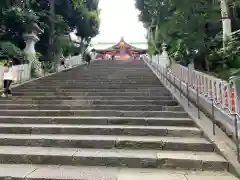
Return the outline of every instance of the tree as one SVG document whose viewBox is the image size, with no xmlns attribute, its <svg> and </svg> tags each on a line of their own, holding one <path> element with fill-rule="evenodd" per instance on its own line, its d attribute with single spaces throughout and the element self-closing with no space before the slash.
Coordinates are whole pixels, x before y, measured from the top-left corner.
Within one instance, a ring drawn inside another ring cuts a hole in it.
<svg viewBox="0 0 240 180">
<path fill-rule="evenodd" d="M 22 36 L 22 34 L 28 31 L 29 24 L 36 23 L 41 27 L 44 31 L 40 38 L 40 42 L 37 43 L 36 47 L 37 51 L 41 53 L 43 58 L 47 60 L 52 60 L 52 54 L 59 50 L 59 41 L 60 37 L 65 35 L 75 28 L 78 29 L 79 34 L 83 39 L 88 40 L 97 35 L 99 27 L 99 20 L 98 1 L 94 0 L 66 0 L 6 0 L 1 0 L 0 7 L 0 41 L 4 41 L 9 40 L 14 44 L 23 49 L 25 45 Z M 51 48 L 49 48 L 49 44 L 52 44 Z"/>
<path fill-rule="evenodd" d="M 195 68 L 206 71 L 210 71 L 217 72 L 224 67 L 224 58 L 218 58 L 221 57 L 225 57 L 217 53 L 222 47 L 222 40 L 220 35 L 222 34 L 221 13 L 220 1 L 198 0 L 170 0 L 136 0 L 136 6 L 140 11 L 139 19 L 146 25 L 146 28 L 152 28 L 151 35 L 153 38 L 150 44 L 154 45 L 156 49 L 160 49 L 160 45 L 164 40 L 168 45 L 168 50 L 172 58 L 180 62 L 181 64 L 186 65 L 192 61 L 195 63 Z M 240 0 L 232 0 L 229 4 L 229 10 L 232 18 L 234 14 L 234 19 L 232 23 L 233 30 L 240 29 L 240 25 L 239 20 L 240 10 L 236 4 Z M 232 3 L 235 5 L 233 9 Z"/>
</svg>

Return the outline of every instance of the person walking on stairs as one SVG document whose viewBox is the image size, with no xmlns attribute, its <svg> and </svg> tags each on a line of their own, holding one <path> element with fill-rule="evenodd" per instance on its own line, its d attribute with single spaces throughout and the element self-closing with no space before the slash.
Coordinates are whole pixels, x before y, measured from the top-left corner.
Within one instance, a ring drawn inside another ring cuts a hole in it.
<svg viewBox="0 0 240 180">
<path fill-rule="evenodd" d="M 8 63 L 4 65 L 3 81 L 4 89 L 3 93 L 2 93 L 1 97 L 7 97 L 12 95 L 10 88 L 10 87 L 12 83 L 12 82 L 17 80 L 17 73 L 15 69 L 14 70 L 12 61 L 9 61 Z"/>
<path fill-rule="evenodd" d="M 111 60 L 115 60 L 115 56 L 113 55 L 112 54 Z"/>
<path fill-rule="evenodd" d="M 90 64 L 91 58 L 91 56 L 89 52 L 86 52 L 85 57 L 85 61 L 87 62 L 87 66 L 91 65 Z"/>
</svg>

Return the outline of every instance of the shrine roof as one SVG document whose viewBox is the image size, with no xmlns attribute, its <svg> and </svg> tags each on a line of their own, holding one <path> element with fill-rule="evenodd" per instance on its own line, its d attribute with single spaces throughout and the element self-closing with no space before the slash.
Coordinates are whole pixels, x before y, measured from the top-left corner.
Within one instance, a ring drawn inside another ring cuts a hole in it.
<svg viewBox="0 0 240 180">
<path fill-rule="evenodd" d="M 135 50 L 146 50 L 147 48 L 147 43 L 145 42 L 138 42 L 126 43 L 122 37 L 121 40 L 117 43 L 107 42 L 103 42 L 97 43 L 93 45 L 92 45 L 94 49 L 99 50 L 114 50 L 119 49 L 120 46 L 125 46 L 127 48 Z"/>
</svg>

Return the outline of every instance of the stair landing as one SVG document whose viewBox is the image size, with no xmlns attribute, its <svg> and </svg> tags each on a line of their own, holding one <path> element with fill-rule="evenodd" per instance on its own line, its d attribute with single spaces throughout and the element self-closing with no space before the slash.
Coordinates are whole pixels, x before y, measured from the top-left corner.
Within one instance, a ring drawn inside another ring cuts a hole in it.
<svg viewBox="0 0 240 180">
<path fill-rule="evenodd" d="M 0 178 L 5 177 L 21 179 L 33 179 L 62 180 L 131 180 L 135 179 L 142 180 L 157 180 L 161 179 L 168 180 L 213 180 L 238 180 L 230 174 L 226 172 L 197 171 L 188 171 L 168 170 L 133 168 L 127 168 L 99 167 L 95 166 L 94 167 L 80 166 L 75 167 L 71 166 L 41 165 L 31 165 L 21 164 L 15 165 L 9 164 L 0 165 Z"/>
</svg>

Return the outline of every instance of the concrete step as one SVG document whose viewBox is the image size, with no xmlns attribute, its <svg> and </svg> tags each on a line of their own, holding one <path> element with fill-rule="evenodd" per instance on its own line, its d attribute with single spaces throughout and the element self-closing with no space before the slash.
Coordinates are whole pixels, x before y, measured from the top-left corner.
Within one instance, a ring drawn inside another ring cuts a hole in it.
<svg viewBox="0 0 240 180">
<path fill-rule="evenodd" d="M 53 91 L 47 92 L 39 92 L 35 91 L 25 92 L 14 92 L 13 90 L 13 95 L 16 96 L 26 96 L 24 97 L 33 96 L 57 96 L 55 97 L 60 96 L 159 96 L 170 95 L 170 92 L 165 91 L 161 92 L 157 91 L 159 92 L 118 92 L 114 91 L 102 92 L 88 92 L 84 91 L 72 92 L 65 91 L 67 92 L 51 92 Z"/>
<path fill-rule="evenodd" d="M 95 135 L 61 135 L 43 134 L 39 135 L 23 134 L 0 134 L 0 146 L 11 146 L 46 147 L 83 148 L 113 149 L 147 149 L 151 150 L 151 149 L 167 151 L 184 151 L 207 152 L 214 152 L 214 147 L 211 143 L 206 140 L 202 138 L 170 137 L 151 137 L 133 136 Z"/>
<path fill-rule="evenodd" d="M 140 90 L 132 89 L 83 89 L 85 88 L 81 89 L 82 88 L 74 89 L 56 88 L 51 89 L 51 88 L 47 89 L 35 89 L 35 91 L 34 91 L 31 89 L 26 89 L 12 90 L 13 93 L 29 93 L 34 92 L 41 93 L 45 93 L 45 94 L 50 92 L 53 93 L 76 93 L 80 92 L 89 93 L 113 93 L 114 91 L 114 95 L 116 93 L 135 93 L 135 92 L 144 94 L 153 93 L 159 94 L 162 92 L 164 92 L 166 94 L 164 91 L 164 89 L 156 89 L 144 90 L 138 89 Z"/>
<path fill-rule="evenodd" d="M 35 82 L 51 82 L 52 80 L 56 80 L 57 83 L 61 83 L 61 80 L 65 80 L 70 79 L 70 82 L 98 82 L 99 79 L 103 81 L 99 81 L 100 83 L 103 82 L 108 82 L 112 81 L 113 83 L 117 82 L 125 81 L 122 83 L 133 82 L 146 81 L 147 78 L 149 78 L 149 81 L 152 82 L 160 82 L 158 78 L 154 76 L 145 74 L 144 76 L 140 76 L 139 74 L 135 74 L 135 76 L 129 77 L 129 76 L 127 77 L 113 76 L 106 74 L 99 74 L 99 70 L 96 69 L 97 73 L 98 74 L 93 75 L 85 74 L 63 74 L 60 76 L 50 76 L 46 78 L 43 78 Z M 78 76 L 77 78 L 71 79 L 70 78 L 74 76 Z M 135 77 L 136 76 L 138 77 Z"/>
<path fill-rule="evenodd" d="M 141 77 L 133 78 L 127 78 L 129 77 L 124 78 L 120 78 L 112 77 L 108 75 L 104 75 L 101 77 L 102 81 L 98 81 L 100 75 L 96 75 L 99 77 L 96 79 L 93 78 L 95 77 L 89 76 L 87 75 L 74 78 L 71 77 L 75 75 L 67 75 L 65 74 L 61 76 L 63 77 L 51 76 L 47 77 L 39 79 L 40 80 L 33 81 L 30 83 L 36 84 L 40 82 L 45 82 L 51 84 L 49 83 L 53 80 L 56 81 L 57 84 L 65 82 L 74 83 L 85 83 L 90 82 L 88 83 L 102 84 L 107 83 L 107 84 L 111 83 L 116 84 L 122 83 L 125 84 L 129 84 L 136 83 L 140 81 L 146 80 L 146 77 L 139 78 Z M 151 76 L 149 80 L 149 82 L 157 82 L 163 86 L 159 79 L 154 76 Z M 77 73 L 75 76 L 79 76 Z M 97 69 L 96 71 L 98 71 Z M 69 78 L 69 82 L 68 80 Z M 142 85 L 144 85 L 143 83 Z"/>
<path fill-rule="evenodd" d="M 0 178 L 7 180 L 14 179 L 23 180 L 27 179 L 36 180 L 90 180 L 134 180 L 132 179 L 141 180 L 157 180 L 161 179 L 166 180 L 220 180 L 239 180 L 231 174 L 227 172 L 213 171 L 196 171 L 174 170 L 163 170 L 150 168 L 146 169 L 134 168 L 129 169 L 129 168 L 110 167 L 90 166 L 68 166 L 60 165 L 62 166 L 54 165 L 47 165 L 25 164 L 0 164 Z"/>
<path fill-rule="evenodd" d="M 95 62 L 89 67 L 80 67 L 40 79 L 13 89 L 14 97 L 0 98 L 0 180 L 1 178 L 1 166 L 9 164 L 15 165 L 20 164 L 38 164 L 44 167 L 48 166 L 54 169 L 52 165 L 59 165 L 65 168 L 69 165 L 76 166 L 100 166 L 107 169 L 115 167 L 122 168 L 146 168 L 182 170 L 217 171 L 224 171 L 228 170 L 229 163 L 215 151 L 215 146 L 205 138 L 203 132 L 199 129 L 178 104 L 167 90 L 163 86 L 159 80 L 143 62 Z M 131 177 L 121 176 L 117 178 L 108 180 L 123 180 L 134 179 Z M 44 173 L 47 179 L 51 179 L 50 173 L 55 171 Z M 37 167 L 22 178 L 37 171 Z M 90 180 L 91 172 L 84 180 Z M 71 176 L 64 179 L 70 179 L 75 177 Z M 64 173 L 66 169 L 57 173 Z M 140 177 L 135 179 L 143 178 L 144 174 Z M 44 179 L 41 174 L 39 178 Z M 100 179 L 96 177 L 91 180 Z M 183 178 L 186 180 L 186 173 Z M 37 178 L 36 174 L 32 178 Z"/>
<path fill-rule="evenodd" d="M 0 122 L 0 133 L 11 134 L 60 134 L 58 135 L 65 134 L 73 134 L 78 135 L 76 134 L 85 135 L 122 135 L 145 136 L 158 136 L 179 137 L 202 137 L 202 131 L 195 127 L 161 126 L 145 126 L 137 125 L 139 126 L 129 125 L 86 125 L 52 124 L 13 124 L 9 123 L 5 124 Z"/>
<path fill-rule="evenodd" d="M 121 76 L 121 73 L 122 73 L 122 76 L 127 76 L 125 75 L 132 76 L 134 75 L 134 73 L 141 75 L 145 74 L 148 75 L 152 71 L 149 69 L 147 69 L 148 67 L 143 68 L 139 66 L 134 66 L 130 67 L 126 66 L 94 66 L 88 69 L 80 68 L 77 70 L 81 69 L 83 71 L 77 72 L 79 71 L 69 70 L 64 72 L 64 73 L 60 74 L 56 74 L 56 76 L 60 76 L 65 73 L 67 75 L 72 74 L 77 74 L 86 75 L 88 74 L 90 75 L 89 76 L 97 74 L 98 72 L 92 70 L 99 70 L 99 73 L 103 74 L 107 74 L 111 76 Z M 129 73 L 127 74 L 123 74 L 122 72 L 126 73 Z M 120 73 L 119 71 L 121 68 L 121 72 Z M 111 74 L 107 72 L 112 72 Z M 91 71 L 91 74 L 88 73 Z M 134 72 L 137 71 L 139 72 Z M 142 70 L 142 74 L 141 72 Z"/>
<path fill-rule="evenodd" d="M 61 85 L 56 83 L 52 84 L 44 83 L 34 84 L 30 83 L 27 85 L 19 86 L 14 89 L 31 89 L 40 88 L 38 89 L 45 88 L 54 88 L 58 87 L 71 88 L 86 88 L 84 87 L 91 89 L 97 88 L 114 89 L 118 89 L 116 88 L 122 89 L 126 88 L 133 89 L 147 89 L 152 88 L 154 89 L 156 85 L 148 84 L 140 84 L 134 83 L 130 84 L 130 83 L 125 84 L 121 83 L 117 84 L 109 83 L 110 84 L 93 83 L 89 82 L 83 83 L 71 83 L 62 81 Z M 159 85 L 159 88 L 164 88 L 160 85 L 162 84 L 156 84 Z"/>
<path fill-rule="evenodd" d="M 142 72 L 137 72 L 137 69 L 130 69 L 126 71 L 121 71 L 120 73 L 119 69 L 113 69 L 108 71 L 106 68 L 105 70 L 100 68 L 101 69 L 92 69 L 90 73 L 89 69 L 88 71 L 81 71 L 81 70 L 78 72 L 70 71 L 63 73 L 55 74 L 55 77 L 58 77 L 57 79 L 59 80 L 59 77 L 69 77 L 70 76 L 76 75 L 79 77 L 75 79 L 78 80 L 83 80 L 85 76 L 87 78 L 93 77 L 109 79 L 130 79 L 137 79 L 139 76 L 139 79 L 144 79 L 144 77 L 151 77 L 151 79 L 157 79 L 157 77 L 153 75 L 152 74 L 151 69 L 150 71 L 142 70 Z M 49 76 L 49 77 L 44 80 L 54 78 L 54 76 Z M 133 71 L 135 72 L 130 72 Z M 92 80 L 94 80 L 93 78 Z"/>
<path fill-rule="evenodd" d="M 34 88 L 35 93 L 36 92 L 51 92 L 49 91 L 56 92 L 54 91 L 61 92 L 77 92 L 81 91 L 88 92 L 114 92 L 112 91 L 119 92 L 156 92 L 161 91 L 161 92 L 165 90 L 166 89 L 160 88 L 144 88 L 146 89 L 140 88 L 101 88 L 97 87 L 97 86 L 93 88 L 85 87 L 78 87 L 72 88 L 66 87 L 48 87 L 44 86 L 44 87 L 38 89 Z M 23 89 L 19 89 L 15 90 L 14 88 L 13 93 L 14 91 L 19 92 L 29 92 L 33 91 L 33 89 L 31 88 L 25 88 Z"/>
<path fill-rule="evenodd" d="M 134 76 L 122 76 L 124 77 L 114 75 L 112 76 L 108 74 L 103 74 L 99 73 L 97 69 L 94 71 L 97 71 L 97 74 L 92 75 L 84 74 L 75 74 L 77 75 L 70 74 L 66 74 L 59 76 L 58 77 L 54 76 L 47 78 L 41 79 L 41 81 L 45 82 L 49 82 L 56 79 L 57 82 L 62 82 L 59 80 L 65 80 L 69 79 L 74 76 L 78 76 L 77 79 L 72 79 L 72 83 L 73 81 L 80 82 L 88 82 L 86 81 L 93 82 L 97 82 L 98 80 L 102 80 L 103 82 L 107 82 L 112 81 L 114 84 L 115 80 L 117 82 L 125 81 L 126 82 L 134 82 L 132 81 L 139 82 L 146 81 L 147 77 L 151 82 L 160 82 L 158 78 L 154 76 L 146 74 L 144 76 L 137 74 Z M 126 73 L 128 73 L 127 71 Z M 136 76 L 138 77 L 135 77 Z"/>
<path fill-rule="evenodd" d="M 45 109 L 37 110 L 33 110 L 27 109 L 29 110 L 0 110 L 0 114 L 4 116 L 76 116 L 80 117 L 87 116 L 93 116 L 97 117 L 102 116 L 125 117 L 169 117 L 184 118 L 189 116 L 186 112 L 176 111 L 136 111 L 106 110 L 53 110 Z"/>
<path fill-rule="evenodd" d="M 50 83 L 56 80 L 53 79 L 48 82 L 35 81 L 29 83 L 32 87 L 37 86 L 41 87 L 41 85 L 52 86 L 64 86 L 69 85 L 70 87 L 75 85 L 77 86 L 81 86 L 88 85 L 93 87 L 98 85 L 102 86 L 119 87 L 129 87 L 127 86 L 134 87 L 135 84 L 136 85 L 142 87 L 154 87 L 158 85 L 160 86 L 158 87 L 163 87 L 163 85 L 158 81 L 146 81 L 148 80 L 142 81 L 129 81 L 123 80 L 118 82 L 118 81 L 115 82 L 114 80 L 110 82 L 102 80 L 97 80 L 97 82 L 89 80 L 79 81 L 74 82 L 70 82 L 69 83 L 68 78 L 64 79 L 62 79 L 61 82 L 54 82 L 54 84 Z"/>
<path fill-rule="evenodd" d="M 134 72 L 133 74 L 130 74 L 130 72 L 123 72 L 116 74 L 118 73 L 109 74 L 108 70 L 102 73 L 101 72 L 99 69 L 94 70 L 97 72 L 93 73 L 92 71 L 90 75 L 89 72 L 83 73 L 80 72 L 76 73 L 64 73 L 53 76 L 50 76 L 40 80 L 43 81 L 50 81 L 54 79 L 55 81 L 55 78 L 57 82 L 60 82 L 61 79 L 67 79 L 74 76 L 78 76 L 74 79 L 71 80 L 80 81 L 89 80 L 94 81 L 101 80 L 108 81 L 106 80 L 119 81 L 123 80 L 130 81 L 135 81 L 133 80 L 139 81 L 149 79 L 152 81 L 159 81 L 159 79 L 150 72 L 144 73 L 142 74 L 138 72 Z"/>
<path fill-rule="evenodd" d="M 88 83 L 93 85 L 96 84 L 105 85 L 103 84 L 124 85 L 130 84 L 129 85 L 135 84 L 139 84 L 141 86 L 148 86 L 146 85 L 155 86 L 160 85 L 161 88 L 164 85 L 158 80 L 160 79 L 156 78 L 152 79 L 153 78 L 147 79 L 150 81 L 148 81 L 144 78 L 145 79 L 135 78 L 137 79 L 128 78 L 122 79 L 110 78 L 106 76 L 104 76 L 99 82 L 99 79 L 95 79 L 91 77 L 91 79 L 90 80 L 90 76 L 87 80 L 86 77 L 81 77 L 77 79 L 75 78 L 70 79 L 72 75 L 68 77 L 64 76 L 65 77 L 52 77 L 51 79 L 47 78 L 43 78 L 38 80 L 32 81 L 31 80 L 30 84 L 40 85 L 40 83 L 44 83 L 47 84 L 52 85 L 51 82 L 55 80 L 56 84 L 61 84 L 63 85 L 67 83 L 72 84 L 72 85 L 76 83 L 77 85 L 80 84 L 86 84 Z M 149 83 L 145 84 L 144 83 L 145 81 Z"/>
<path fill-rule="evenodd" d="M 0 103 L 10 103 L 14 101 L 20 102 L 31 101 L 49 101 L 46 103 L 50 103 L 49 100 L 53 101 L 53 102 L 58 100 L 61 101 L 67 100 L 76 101 L 83 100 L 88 101 L 86 100 L 106 101 L 121 100 L 126 101 L 130 100 L 139 101 L 148 101 L 155 102 L 165 100 L 173 100 L 173 97 L 169 95 L 163 96 L 82 96 L 75 96 L 71 95 L 65 96 L 57 96 L 57 98 L 53 95 L 50 96 L 48 95 L 44 96 L 16 96 L 5 98 L 0 98 Z"/>
<path fill-rule="evenodd" d="M 91 86 L 93 87 L 97 85 L 105 87 L 109 86 L 112 87 L 133 87 L 137 85 L 139 87 L 147 87 L 145 88 L 151 87 L 155 87 L 157 86 L 162 87 L 164 86 L 160 83 L 162 82 L 153 82 L 149 81 L 145 83 L 146 82 L 138 81 L 124 81 L 120 82 L 114 81 L 93 81 L 90 80 L 86 81 L 76 81 L 72 82 L 67 80 L 69 79 L 62 79 L 61 82 L 54 82 L 54 84 L 50 82 L 54 81 L 56 80 L 46 81 L 48 82 L 34 81 L 28 83 L 30 84 L 25 84 L 20 87 L 26 87 L 29 85 L 31 85 L 33 87 L 42 87 L 43 84 L 50 87 L 55 86 L 64 86 L 69 85 L 69 87 L 74 87 L 74 85 L 78 86 L 82 86 L 86 85 Z"/>
<path fill-rule="evenodd" d="M 111 65 L 98 66 L 94 66 L 87 68 L 83 67 L 79 67 L 78 70 L 80 69 L 83 70 L 79 72 L 75 69 L 70 69 L 63 72 L 63 73 L 68 74 L 74 73 L 82 74 L 86 74 L 90 72 L 88 71 L 91 71 L 93 72 L 89 75 L 96 74 L 96 71 L 92 71 L 94 69 L 98 69 L 100 73 L 104 73 L 111 72 L 116 73 L 113 75 L 119 75 L 119 69 L 121 69 L 121 72 L 128 72 L 129 75 L 131 75 L 135 73 L 134 70 L 137 71 L 145 71 L 142 74 L 150 74 L 148 73 L 152 71 L 147 67 L 143 67 L 143 63 L 142 65 L 133 65 L 135 66 L 127 65 L 123 66 L 115 65 L 111 66 Z M 141 74 L 142 73 L 136 72 L 139 74 Z M 60 75 L 62 74 L 58 74 L 56 76 Z M 118 70 L 118 72 L 115 71 Z"/>
<path fill-rule="evenodd" d="M 177 118 L 161 117 L 163 118 L 155 117 L 115 117 L 113 116 L 109 117 L 105 116 L 101 117 L 94 116 L 96 117 L 90 116 L 81 117 L 71 116 L 57 116 L 59 117 L 50 116 L 46 117 L 42 116 L 0 116 L 0 124 L 3 123 L 7 123 L 12 124 L 16 123 L 27 124 L 58 124 L 79 125 L 133 125 L 154 126 L 178 126 L 183 127 L 181 126 L 190 127 L 194 127 L 196 126 L 194 122 L 189 118 L 183 118 L 175 117 Z"/>
<path fill-rule="evenodd" d="M 179 106 L 171 106 L 171 103 L 169 106 L 153 105 L 147 105 L 149 104 L 141 105 L 133 105 L 135 104 L 129 105 L 112 105 L 108 104 L 96 105 L 89 103 L 84 103 L 82 104 L 77 102 L 73 102 L 69 104 L 55 104 L 57 105 L 51 104 L 41 104 L 37 103 L 31 104 L 0 104 L 0 110 L 5 110 L 3 109 L 10 110 L 37 110 L 42 109 L 61 110 L 119 110 L 138 111 L 184 111 L 182 110 L 184 109 Z"/>
<path fill-rule="evenodd" d="M 61 80 L 65 80 L 70 79 L 70 81 L 83 82 L 89 81 L 96 82 L 99 80 L 103 80 L 103 82 L 113 81 L 113 84 L 115 81 L 118 82 L 124 81 L 129 82 L 134 81 L 138 82 L 141 81 L 145 81 L 148 79 L 152 82 L 160 82 L 158 78 L 151 73 L 152 74 L 147 73 L 143 74 L 143 75 L 136 72 L 133 72 L 136 74 L 132 75 L 125 75 L 124 77 L 124 72 L 121 72 L 121 75 L 119 75 L 113 74 L 109 75 L 109 72 L 101 73 L 100 72 L 97 68 L 95 74 L 83 73 L 81 73 L 81 72 L 73 74 L 71 73 L 65 73 L 53 76 L 49 76 L 45 78 L 40 79 L 39 81 L 45 82 L 49 82 L 53 80 L 56 80 L 56 82 L 61 82 Z M 129 74 L 129 72 L 126 72 L 126 74 Z M 74 78 L 74 79 L 72 78 L 73 76 Z"/>
<path fill-rule="evenodd" d="M 149 168 L 172 169 L 203 170 L 207 170 L 222 171 L 228 169 L 228 164 L 225 159 L 216 153 L 208 152 L 175 151 L 147 150 L 134 150 L 112 149 L 93 149 L 65 148 L 34 147 L 15 146 L 0 146 L 0 154 L 1 164 L 34 164 L 65 165 L 69 165 L 104 166 L 118 167 L 141 168 Z"/>
<path fill-rule="evenodd" d="M 110 71 L 104 70 L 106 71 L 101 71 L 101 69 L 96 69 L 91 71 L 97 71 L 95 72 L 90 72 L 90 73 L 86 71 L 84 72 L 64 73 L 53 76 L 43 79 L 44 80 L 50 80 L 55 78 L 59 81 L 62 78 L 68 78 L 73 76 L 77 76 L 76 80 L 83 80 L 93 78 L 90 80 L 96 81 L 97 79 L 110 80 L 117 80 L 117 81 L 125 79 L 128 80 L 146 80 L 144 79 L 149 78 L 152 80 L 159 80 L 157 77 L 152 75 L 151 72 L 143 72 L 142 74 L 139 72 L 122 71 L 121 74 L 118 72 L 113 72 L 115 71 L 119 71 L 119 69 L 113 70 L 114 71 Z"/>
<path fill-rule="evenodd" d="M 41 98 L 37 99 L 27 99 L 27 100 L 22 98 L 22 99 L 13 98 L 10 100 L 5 100 L 1 99 L 0 102 L 0 106 L 13 106 L 15 105 L 17 107 L 21 105 L 25 104 L 25 106 L 32 106 L 33 104 L 40 105 L 46 105 L 53 106 L 51 105 L 64 106 L 68 106 L 73 105 L 71 106 L 93 105 L 100 105 L 98 106 L 105 105 L 144 105 L 148 106 L 149 105 L 168 106 L 170 105 L 173 106 L 180 107 L 175 105 L 176 101 L 172 99 L 173 100 L 165 98 L 167 100 L 123 100 L 119 98 L 120 99 L 112 100 L 99 100 L 96 98 L 95 100 L 94 98 L 91 100 L 85 100 L 83 96 L 83 100 L 74 99 L 70 100 L 41 100 Z"/>
<path fill-rule="evenodd" d="M 75 88 L 89 88 L 98 87 L 107 89 L 108 87 L 113 89 L 120 88 L 139 89 L 159 89 L 164 88 L 164 86 L 160 84 L 154 85 L 150 85 L 142 83 L 142 84 L 131 82 L 125 82 L 125 81 L 121 83 L 120 81 L 119 83 L 113 82 L 90 82 L 92 81 L 86 82 L 70 82 L 66 80 L 62 80 L 61 83 L 56 83 L 52 84 L 48 83 L 41 83 L 42 86 L 38 85 L 36 86 L 40 88 L 40 89 L 50 87 L 54 88 L 55 87 Z M 18 88 L 26 89 L 30 88 L 34 89 L 34 88 L 35 85 L 32 86 L 33 81 L 29 83 L 31 86 L 24 85 L 22 86 L 18 86 Z M 44 84 L 45 86 L 45 87 L 43 86 Z"/>
</svg>

